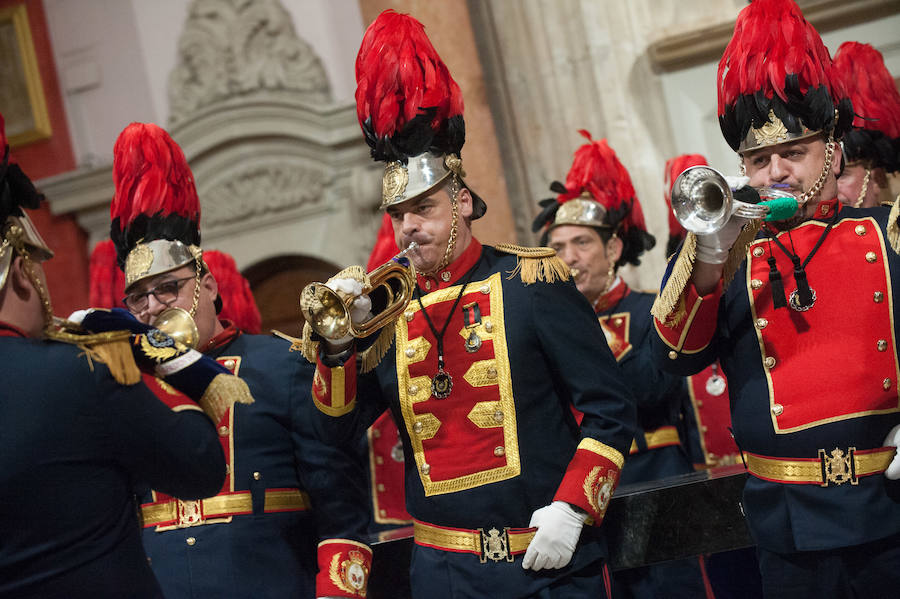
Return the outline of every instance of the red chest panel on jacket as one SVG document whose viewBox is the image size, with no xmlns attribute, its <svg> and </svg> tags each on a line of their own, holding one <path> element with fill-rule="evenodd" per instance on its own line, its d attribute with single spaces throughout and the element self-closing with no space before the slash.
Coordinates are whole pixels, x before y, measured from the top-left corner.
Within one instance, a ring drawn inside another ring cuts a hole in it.
<svg viewBox="0 0 900 599">
<path fill-rule="evenodd" d="M 628 312 L 623 312 L 597 317 L 606 338 L 609 347 L 616 361 L 620 361 L 631 351 L 632 347 L 629 337 L 630 323 L 631 314 Z"/>
<path fill-rule="evenodd" d="M 757 239 L 750 247 L 746 282 L 751 301 L 751 310 L 769 390 L 769 405 L 774 430 L 779 433 L 791 432 L 839 420 L 900 409 L 897 386 L 898 372 L 896 343 L 893 330 L 893 303 L 885 243 L 877 223 L 871 218 L 840 220 L 805 268 L 810 286 L 815 292 L 815 303 L 808 311 L 800 312 L 788 307 L 773 310 L 767 258 L 773 253 L 783 280 L 787 300 L 796 287 L 791 259 L 773 242 Z M 789 232 L 778 234 L 782 244 L 805 259 L 824 231 L 825 223 L 811 221 Z"/>
<path fill-rule="evenodd" d="M 739 451 L 728 429 L 731 423 L 727 382 L 718 366 L 711 365 L 699 373 L 687 378 L 688 387 L 694 410 L 700 439 L 706 462 L 708 466 L 735 463 Z"/>
<path fill-rule="evenodd" d="M 396 327 L 396 357 L 400 405 L 426 496 L 457 491 L 518 476 L 520 469 L 515 409 L 506 339 L 500 273 L 495 273 L 486 280 L 470 282 L 452 314 L 450 310 L 459 295 L 460 285 L 429 293 L 422 300 L 435 328 L 439 331 L 450 317 L 444 339 L 445 370 L 453 378 L 452 392 L 443 400 L 432 395 L 432 379 L 438 371 L 437 340 L 423 316 L 418 301 L 411 302 L 404 317 L 398 319 Z M 477 349 L 468 351 L 467 342 L 473 334 L 477 337 Z M 468 309 L 469 327 L 465 324 L 463 314 Z M 476 325 L 476 306 L 481 320 Z"/>
<path fill-rule="evenodd" d="M 382 414 L 368 430 L 369 453 L 372 488 L 371 493 L 375 521 L 384 524 L 391 523 L 395 524 L 408 523 L 412 520 L 405 508 L 404 471 L 404 456 L 397 428 L 389 411 Z"/>
</svg>

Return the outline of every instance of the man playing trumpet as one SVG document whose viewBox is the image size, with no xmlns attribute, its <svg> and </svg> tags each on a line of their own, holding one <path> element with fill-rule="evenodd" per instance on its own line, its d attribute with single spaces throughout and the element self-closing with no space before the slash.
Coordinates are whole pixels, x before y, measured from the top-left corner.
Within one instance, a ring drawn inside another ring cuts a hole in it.
<svg viewBox="0 0 900 599">
<path fill-rule="evenodd" d="M 900 276 L 898 211 L 885 208 L 854 209 L 838 203 L 836 178 L 841 166 L 841 149 L 835 140 L 852 125 L 853 111 L 821 39 L 792 0 L 756 0 L 740 12 L 732 39 L 719 65 L 719 121 L 726 140 L 737 151 L 751 186 L 787 190 L 798 197 L 800 206 L 795 216 L 777 226 L 734 218 L 719 231 L 701 235 L 689 234 L 672 260 L 653 313 L 656 318 L 656 358 L 661 365 L 683 375 L 695 374 L 718 357 L 728 378 L 734 433 L 749 472 L 742 505 L 758 549 L 765 597 L 894 597 L 900 584 L 900 462 L 895 456 L 900 409 L 898 394 L 897 308 L 893 291 Z"/>
<path fill-rule="evenodd" d="M 465 138 L 461 92 L 415 19 L 387 10 L 367 30 L 356 62 L 358 115 L 375 159 L 385 162 L 382 208 L 390 215 L 399 248 L 418 245 L 407 254 L 417 272 L 414 296 L 401 316 L 387 323 L 372 340 L 324 339 L 305 330 L 303 353 L 318 364 L 312 388 L 321 434 L 335 443 L 353 443 L 387 407 L 398 424 L 405 454 L 407 507 L 416 522 L 411 577 L 414 596 L 463 597 L 493 594 L 509 597 L 603 596 L 602 560 L 606 550 L 597 534 L 633 435 L 634 407 L 588 302 L 568 280 L 568 270 L 549 248 L 487 247 L 472 236 L 471 221 L 485 214 L 485 202 L 467 187 L 459 154 Z M 356 296 L 362 286 L 341 273 L 329 283 Z M 368 307 L 357 297 L 351 317 L 364 320 Z M 585 414 L 580 428 L 571 410 L 573 406 Z"/>
</svg>

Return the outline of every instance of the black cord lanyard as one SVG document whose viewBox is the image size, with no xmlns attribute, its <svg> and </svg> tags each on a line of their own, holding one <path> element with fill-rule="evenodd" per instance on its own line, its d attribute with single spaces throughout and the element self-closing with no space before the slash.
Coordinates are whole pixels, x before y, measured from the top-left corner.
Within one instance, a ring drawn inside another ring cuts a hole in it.
<svg viewBox="0 0 900 599">
<path fill-rule="evenodd" d="M 836 207 L 834 214 L 812 249 L 802 262 L 796 253 L 789 229 L 788 236 L 791 241 L 791 250 L 788 250 L 772 231 L 766 229 L 769 241 L 774 243 L 791 259 L 794 269 L 794 275 L 797 288 L 790 294 L 790 307 L 797 311 L 805 311 L 811 308 L 816 300 L 815 291 L 810 288 L 806 275 L 805 268 L 822 244 L 832 229 L 838 218 L 838 211 Z M 767 260 L 770 268 L 769 277 L 773 295 L 773 307 L 777 308 L 786 306 L 783 286 L 780 273 L 778 272 L 774 255 L 770 247 L 770 256 Z"/>
<path fill-rule="evenodd" d="M 422 292 L 416 283 L 416 297 L 423 315 L 429 328 L 436 338 L 438 355 L 438 372 L 432 380 L 432 394 L 438 399 L 443 399 L 449 396 L 452 389 L 452 377 L 445 371 L 443 339 L 450 322 L 465 290 L 480 262 L 480 258 L 470 271 L 462 285 L 445 322 L 439 333 L 422 302 Z"/>
</svg>

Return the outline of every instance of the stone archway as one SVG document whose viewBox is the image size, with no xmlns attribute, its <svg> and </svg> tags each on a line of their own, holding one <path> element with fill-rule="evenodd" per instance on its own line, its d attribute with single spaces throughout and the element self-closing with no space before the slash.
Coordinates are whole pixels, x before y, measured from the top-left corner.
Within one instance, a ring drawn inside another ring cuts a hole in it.
<svg viewBox="0 0 900 599">
<path fill-rule="evenodd" d="M 302 330 L 303 320 L 300 313 L 298 301 L 300 293 L 304 286 L 315 281 L 323 282 L 340 270 L 339 266 L 318 258 L 299 255 L 281 255 L 266 259 L 245 269 L 243 274 L 249 282 L 262 318 L 261 332 L 265 334 L 274 329 L 298 338 Z"/>
</svg>

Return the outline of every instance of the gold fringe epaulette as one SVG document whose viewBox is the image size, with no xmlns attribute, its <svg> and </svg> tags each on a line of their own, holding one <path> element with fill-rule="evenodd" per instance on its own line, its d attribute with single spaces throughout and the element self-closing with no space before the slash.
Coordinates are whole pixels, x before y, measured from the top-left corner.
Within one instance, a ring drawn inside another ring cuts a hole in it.
<svg viewBox="0 0 900 599">
<path fill-rule="evenodd" d="M 696 257 L 696 249 L 697 239 L 694 233 L 688 232 L 680 252 L 677 257 L 673 266 L 671 274 L 651 307 L 651 313 L 658 321 L 675 326 L 676 323 L 666 320 L 674 311 L 692 274 L 694 262 Z"/>
<path fill-rule="evenodd" d="M 45 337 L 52 340 L 75 345 L 84 351 L 88 358 L 89 366 L 93 369 L 92 360 L 105 364 L 113 377 L 120 385 L 134 385 L 141 381 L 141 373 L 135 361 L 131 346 L 131 334 L 129 330 L 111 331 L 100 333 L 86 333 L 78 329 L 76 324 L 69 328 L 66 322 L 49 327 L 45 331 Z"/>
<path fill-rule="evenodd" d="M 383 327 L 380 331 L 376 340 L 371 346 L 359 354 L 360 366 L 359 373 L 364 374 L 372 370 L 380 363 L 393 343 L 395 335 L 395 328 L 393 323 Z M 312 340 L 312 329 L 308 323 L 304 323 L 302 338 L 297 339 L 275 331 L 272 332 L 280 337 L 293 341 L 289 351 L 300 351 L 304 358 L 312 364 L 316 364 L 318 359 L 319 341 Z"/>
<path fill-rule="evenodd" d="M 495 250 L 516 255 L 518 258 L 516 268 L 509 272 L 509 279 L 514 278 L 517 274 L 526 285 L 539 281 L 550 283 L 569 280 L 570 276 L 570 271 L 568 267 L 556 254 L 554 249 L 547 247 L 527 247 L 504 243 L 495 245 Z"/>
<path fill-rule="evenodd" d="M 214 377 L 204 392 L 199 402 L 200 407 L 215 423 L 219 422 L 235 403 L 252 404 L 254 400 L 245 381 L 236 376 L 229 373 L 220 373 Z"/>
<path fill-rule="evenodd" d="M 893 204 L 889 213 L 887 229 L 887 237 L 891 246 L 896 253 L 900 254 L 900 224 L 898 224 L 898 218 L 900 218 L 900 194 L 893 203 Z"/>
<path fill-rule="evenodd" d="M 749 221 L 742 229 L 729 252 L 729 254 L 724 266 L 723 275 L 723 287 L 727 287 L 732 280 L 735 274 L 746 257 L 749 246 L 756 237 L 764 221 L 758 219 Z"/>
</svg>

